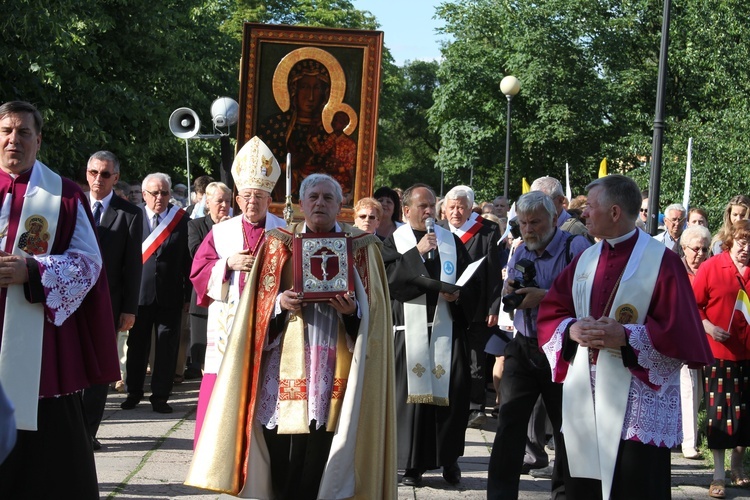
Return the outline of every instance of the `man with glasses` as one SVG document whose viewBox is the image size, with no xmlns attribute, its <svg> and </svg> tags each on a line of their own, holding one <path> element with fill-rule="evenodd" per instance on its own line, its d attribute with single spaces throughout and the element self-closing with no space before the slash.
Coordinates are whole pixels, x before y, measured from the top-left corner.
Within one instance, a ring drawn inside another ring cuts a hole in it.
<svg viewBox="0 0 750 500">
<path fill-rule="evenodd" d="M 137 312 L 142 270 L 141 251 L 141 243 L 143 220 L 142 210 L 114 194 L 113 188 L 120 176 L 120 162 L 114 154 L 108 151 L 98 151 L 90 157 L 87 165 L 86 176 L 90 189 L 88 196 L 96 227 L 109 285 L 109 293 L 112 305 L 113 319 L 117 334 L 119 358 L 124 358 L 124 343 L 127 339 L 129 330 L 134 324 Z M 104 412 L 109 385 L 99 384 L 85 390 L 83 396 L 84 409 L 94 449 L 98 450 L 102 447 L 96 437 Z"/>
<path fill-rule="evenodd" d="M 53 495 L 50 485 L 59 485 L 70 498 L 99 498 L 98 484 L 91 440 L 82 410 L 81 391 L 93 385 L 111 383 L 119 378 L 113 317 L 102 260 L 88 201 L 76 183 L 61 177 L 36 159 L 42 143 L 42 115 L 29 102 L 11 101 L 0 106 L 0 227 L 0 337 L 0 382 L 14 406 L 17 428 L 16 445 L 0 467 L 0 498 L 44 498 Z M 21 240 L 28 239 L 32 224 L 38 224 L 40 241 L 46 243 L 28 252 L 22 250 Z"/>
<path fill-rule="evenodd" d="M 641 195 L 642 199 L 638 217 L 636 220 L 636 227 L 645 231 L 647 230 L 648 216 L 649 190 L 647 189 L 641 191 Z"/>
<path fill-rule="evenodd" d="M 665 231 L 653 237 L 657 240 L 661 242 L 669 249 L 682 256 L 682 250 L 680 244 L 680 238 L 685 227 L 685 221 L 686 209 L 680 204 L 671 204 L 665 210 L 664 225 L 665 223 Z"/>
<path fill-rule="evenodd" d="M 209 400 L 213 390 L 226 346 L 239 300 L 265 237 L 266 231 L 285 226 L 285 221 L 268 211 L 272 200 L 271 193 L 281 173 L 279 165 L 266 145 L 258 137 L 254 137 L 242 147 L 234 161 L 232 168 L 233 179 L 238 192 L 236 198 L 241 214 L 224 222 L 212 224 L 194 256 L 190 277 L 195 289 L 196 305 L 208 308 L 208 322 L 206 328 L 206 348 L 204 372 L 199 395 L 194 441 L 198 441 Z M 190 223 L 195 227 L 200 218 Z M 266 167 L 271 159 L 271 169 Z"/>
<path fill-rule="evenodd" d="M 184 210 L 169 203 L 171 192 L 171 181 L 168 175 L 163 173 L 151 173 L 142 182 L 142 192 L 145 203 L 140 205 L 144 219 L 141 248 L 143 265 L 137 317 L 127 342 L 127 384 L 128 395 L 121 408 L 127 410 L 135 408 L 144 396 L 144 385 L 152 332 L 156 332 L 155 353 L 152 369 L 150 402 L 154 411 L 160 413 L 172 413 L 173 409 L 167 402 L 173 386 L 180 339 L 182 313 L 190 298 L 189 272 L 191 263 L 188 246 L 188 217 Z"/>
</svg>

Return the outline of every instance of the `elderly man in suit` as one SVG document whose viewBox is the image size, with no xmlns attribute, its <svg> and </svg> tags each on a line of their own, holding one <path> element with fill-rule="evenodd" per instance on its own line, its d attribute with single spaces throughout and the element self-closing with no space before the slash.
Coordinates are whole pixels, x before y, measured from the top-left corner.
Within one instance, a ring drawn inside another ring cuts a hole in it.
<svg viewBox="0 0 750 500">
<path fill-rule="evenodd" d="M 109 151 L 98 151 L 91 156 L 87 165 L 86 175 L 90 190 L 88 195 L 97 230 L 101 250 L 109 285 L 109 290 L 112 307 L 114 325 L 118 334 L 128 331 L 134 324 L 137 312 L 142 268 L 140 247 L 142 231 L 142 211 L 124 199 L 114 195 L 113 188 L 119 179 L 120 163 L 117 157 Z M 83 398 L 84 410 L 94 449 L 98 450 L 102 447 L 96 437 L 103 415 L 109 385 L 101 384 L 92 386 L 84 391 Z"/>
<path fill-rule="evenodd" d="M 155 356 L 152 371 L 150 402 L 154 411 L 160 413 L 172 413 L 172 408 L 167 403 L 174 381 L 174 373 L 179 345 L 182 312 L 190 297 L 189 273 L 191 264 L 188 248 L 188 217 L 184 210 L 169 203 L 171 183 L 169 176 L 163 173 L 151 173 L 142 182 L 144 203 L 140 207 L 144 215 L 141 250 L 143 266 L 137 317 L 128 339 L 127 382 L 128 398 L 120 405 L 123 410 L 133 409 L 143 398 L 147 359 L 153 331 L 156 331 Z"/>
<path fill-rule="evenodd" d="M 486 360 L 485 347 L 492 333 L 492 329 L 497 327 L 502 287 L 501 270 L 505 263 L 498 244 L 500 233 L 499 226 L 495 223 L 479 216 L 471 210 L 474 203 L 474 192 L 470 187 L 459 185 L 449 190 L 445 197 L 445 205 L 446 219 L 437 222 L 460 239 L 467 250 L 472 262 L 486 256 L 486 261 L 473 277 L 470 285 L 476 287 L 478 300 L 474 316 L 470 321 L 467 338 L 471 365 L 471 382 L 469 427 L 480 428 L 486 420 L 484 409 L 486 397 Z"/>
</svg>

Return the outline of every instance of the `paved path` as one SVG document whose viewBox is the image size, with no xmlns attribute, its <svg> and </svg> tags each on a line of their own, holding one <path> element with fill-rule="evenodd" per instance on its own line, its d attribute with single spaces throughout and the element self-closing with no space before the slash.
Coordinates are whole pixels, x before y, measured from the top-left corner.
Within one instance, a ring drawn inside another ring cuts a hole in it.
<svg viewBox="0 0 750 500">
<path fill-rule="evenodd" d="M 230 498 L 183 485 L 192 454 L 192 446 L 195 412 L 199 381 L 187 381 L 177 386 L 170 404 L 176 409 L 172 415 L 155 414 L 146 400 L 133 410 L 121 410 L 119 406 L 126 396 L 110 391 L 105 416 L 99 434 L 104 449 L 95 453 L 102 498 L 126 500 L 145 499 L 177 499 L 181 500 Z M 449 486 L 442 478 L 439 470 L 425 473 L 422 488 L 398 486 L 399 500 L 414 499 L 485 499 L 486 471 L 494 432 L 495 420 L 489 419 L 483 430 L 468 429 L 466 436 L 466 454 L 460 461 L 463 478 L 458 487 Z M 679 499 L 708 499 L 707 489 L 711 476 L 703 461 L 687 461 L 678 453 L 673 453 L 672 497 Z M 520 499 L 549 499 L 549 481 L 524 475 L 521 479 Z M 727 499 L 750 498 L 750 490 L 727 488 Z"/>
</svg>

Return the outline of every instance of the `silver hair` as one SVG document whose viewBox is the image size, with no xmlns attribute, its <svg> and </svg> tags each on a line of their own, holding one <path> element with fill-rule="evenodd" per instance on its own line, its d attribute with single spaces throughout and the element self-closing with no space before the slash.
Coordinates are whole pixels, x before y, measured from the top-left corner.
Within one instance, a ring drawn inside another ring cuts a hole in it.
<svg viewBox="0 0 750 500">
<path fill-rule="evenodd" d="M 206 186 L 205 193 L 207 197 L 212 196 L 217 189 L 227 194 L 231 195 L 232 191 L 226 184 L 216 181 L 218 182 L 211 182 Z"/>
<path fill-rule="evenodd" d="M 553 199 L 560 196 L 564 196 L 564 192 L 561 184 L 558 179 L 549 176 L 545 176 L 534 180 L 530 187 L 530 191 L 541 191 Z"/>
<path fill-rule="evenodd" d="M 678 203 L 673 203 L 675 204 L 671 204 L 665 208 L 664 213 L 665 215 L 669 213 L 669 211 L 676 210 L 674 211 L 679 211 L 682 215 L 684 217 L 686 213 L 686 209 L 685 208 L 682 204 Z"/>
<path fill-rule="evenodd" d="M 343 192 L 339 183 L 332 177 L 326 174 L 320 174 L 316 173 L 307 176 L 303 181 L 300 187 L 300 199 L 305 199 L 306 194 L 308 189 L 310 189 L 322 182 L 330 182 L 334 187 L 334 193 L 336 200 L 336 202 L 340 204 L 343 200 Z"/>
<path fill-rule="evenodd" d="M 148 183 L 152 180 L 159 180 L 167 183 L 167 185 L 171 191 L 171 179 L 169 175 L 161 172 L 158 172 L 149 174 L 143 179 L 142 184 L 142 191 L 146 191 Z"/>
<path fill-rule="evenodd" d="M 472 208 L 475 202 L 474 192 L 472 188 L 464 185 L 459 185 L 452 188 L 447 192 L 445 196 L 445 200 L 455 200 L 461 198 L 465 198 L 468 200 L 470 209 Z"/>
<path fill-rule="evenodd" d="M 700 238 L 701 240 L 705 242 L 706 246 L 710 245 L 711 239 L 711 234 L 708 228 L 704 226 L 695 224 L 697 225 L 689 225 L 682 233 L 680 237 L 680 243 L 683 248 L 687 247 L 690 241 L 696 238 Z"/>
<path fill-rule="evenodd" d="M 542 208 L 548 213 L 548 214 L 552 222 L 557 215 L 557 210 L 551 198 L 542 191 L 530 191 L 519 198 L 516 204 L 516 211 L 520 214 L 531 214 Z"/>
<path fill-rule="evenodd" d="M 120 173 L 120 163 L 118 158 L 110 151 L 103 150 L 94 153 L 90 157 L 87 163 L 87 168 L 93 160 L 98 160 L 104 162 L 112 162 L 113 166 L 114 173 Z"/>
</svg>

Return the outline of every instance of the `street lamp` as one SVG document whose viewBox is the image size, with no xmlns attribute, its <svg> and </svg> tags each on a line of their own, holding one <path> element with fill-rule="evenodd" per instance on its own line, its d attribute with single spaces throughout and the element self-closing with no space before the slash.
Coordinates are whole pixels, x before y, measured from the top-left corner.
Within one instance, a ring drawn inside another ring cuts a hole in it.
<svg viewBox="0 0 750 500">
<path fill-rule="evenodd" d="M 506 96 L 507 100 L 506 140 L 505 172 L 503 196 L 508 199 L 510 161 L 510 134 L 511 112 L 511 100 L 520 90 L 520 81 L 514 76 L 509 75 L 503 78 L 500 84 L 501 92 Z"/>
</svg>

